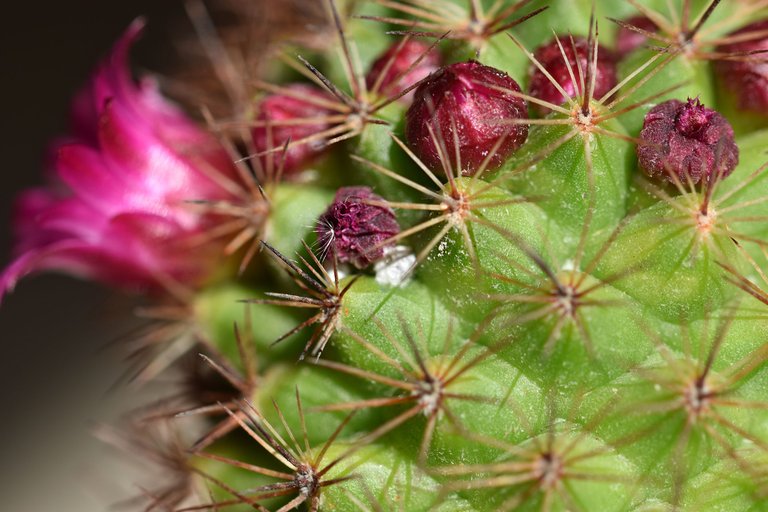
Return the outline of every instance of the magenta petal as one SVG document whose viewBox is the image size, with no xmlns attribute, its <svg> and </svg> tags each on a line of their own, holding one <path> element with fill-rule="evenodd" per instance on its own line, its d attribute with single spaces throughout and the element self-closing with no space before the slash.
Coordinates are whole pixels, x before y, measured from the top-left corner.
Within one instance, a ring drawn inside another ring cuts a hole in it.
<svg viewBox="0 0 768 512">
<path fill-rule="evenodd" d="M 165 174 L 177 172 L 175 162 L 167 162 L 175 157 L 157 140 L 148 125 L 136 123 L 127 112 L 124 106 L 110 102 L 106 107 L 99 121 L 99 145 L 106 159 L 114 166 L 124 169 L 129 174 L 121 176 L 123 181 L 127 186 L 139 188 L 147 188 L 150 192 L 157 189 L 148 186 L 147 180 L 154 177 L 163 190 L 169 187 L 174 187 L 175 183 L 165 181 L 169 176 L 161 176 L 154 173 L 158 171 Z M 172 165 L 163 165 L 167 163 Z"/>
<path fill-rule="evenodd" d="M 107 101 L 116 96 L 121 96 L 123 100 L 135 103 L 133 97 L 137 94 L 132 91 L 133 85 L 130 73 L 129 60 L 130 49 L 142 33 L 145 25 L 143 18 L 139 18 L 132 23 L 124 33 L 107 57 L 101 62 L 89 83 L 74 99 L 70 115 L 72 128 L 76 135 L 89 142 L 95 142 L 97 138 L 98 119 Z"/>
<path fill-rule="evenodd" d="M 29 235 L 33 235 L 38 229 L 38 223 L 37 218 L 39 214 L 58 203 L 59 198 L 48 190 L 42 187 L 28 190 L 20 194 L 16 200 L 14 206 L 13 223 L 14 229 L 19 237 L 23 238 Z"/>
<path fill-rule="evenodd" d="M 51 243 L 39 248 L 26 251 L 9 266 L 0 276 L 0 301 L 5 293 L 12 291 L 18 280 L 29 274 L 47 270 L 54 270 L 81 277 L 99 280 L 124 288 L 138 290 L 157 288 L 164 278 L 171 278 L 183 282 L 199 279 L 201 271 L 206 270 L 198 256 L 190 263 L 177 249 L 188 241 L 182 228 L 165 218 L 146 214 L 125 214 L 113 218 L 102 234 L 101 241 L 88 241 L 70 238 Z"/>
<path fill-rule="evenodd" d="M 34 219 L 39 229 L 59 238 L 65 237 L 76 238 L 86 241 L 98 240 L 101 231 L 107 219 L 99 211 L 92 208 L 75 198 L 67 198 L 59 201 L 54 205 L 39 213 Z"/>
<path fill-rule="evenodd" d="M 19 241 L 15 249 L 17 254 L 34 251 L 62 240 L 76 238 L 93 240 L 97 236 L 100 216 L 90 208 L 74 199 L 69 199 L 50 201 L 53 197 L 50 193 L 46 199 L 40 190 L 32 190 L 20 196 L 15 205 L 14 218 L 14 230 Z"/>
<path fill-rule="evenodd" d="M 90 246 L 78 240 L 65 240 L 48 246 L 43 249 L 27 252 L 18 258 L 0 274 L 0 303 L 6 293 L 13 291 L 16 284 L 21 278 L 34 273 L 51 270 L 64 272 L 68 274 L 115 284 L 127 288 L 140 289 L 154 286 L 154 282 L 147 280 L 142 269 L 135 269 L 130 266 L 126 266 L 106 255 L 98 248 Z"/>
<path fill-rule="evenodd" d="M 195 233 L 190 233 L 177 224 L 162 216 L 144 213 L 122 214 L 112 219 L 104 234 L 103 244 L 109 244 L 108 249 L 120 255 L 130 254 L 131 260 L 155 273 L 156 278 L 161 272 L 164 277 L 170 277 L 183 282 L 199 279 L 201 272 L 209 266 L 217 253 L 216 249 L 209 246 L 191 246 L 191 240 Z M 192 250 L 195 258 L 188 257 Z"/>
<path fill-rule="evenodd" d="M 58 176 L 81 199 L 95 208 L 108 214 L 121 208 L 125 191 L 121 182 L 110 169 L 102 154 L 95 150 L 79 144 L 70 144 L 59 149 L 56 163 Z"/>
<path fill-rule="evenodd" d="M 133 123 L 125 109 L 116 104 L 109 104 L 105 110 L 100 125 L 99 136 L 102 152 L 106 161 L 111 165 L 122 170 L 121 178 L 124 186 L 141 193 L 131 201 L 143 202 L 164 201 L 168 200 L 181 201 L 210 196 L 206 193 L 213 185 L 209 179 L 201 175 L 176 153 L 172 147 L 162 143 L 146 125 Z"/>
<path fill-rule="evenodd" d="M 22 278 L 31 273 L 45 269 L 41 264 L 42 258 L 40 251 L 31 251 L 23 254 L 9 265 L 0 275 L 0 304 L 6 293 L 13 291 L 17 282 Z"/>
<path fill-rule="evenodd" d="M 178 239 L 185 234 L 184 229 L 170 219 L 157 215 L 146 213 L 124 213 L 111 219 L 104 233 L 104 239 L 113 247 L 118 247 L 140 252 L 147 250 L 154 251 L 163 249 L 154 245 L 163 243 L 170 244 L 178 243 Z"/>
<path fill-rule="evenodd" d="M 177 142 L 184 142 L 188 144 L 192 142 L 199 142 L 210 145 L 212 138 L 205 133 L 194 123 L 175 105 L 171 103 L 161 94 L 156 79 L 144 77 L 139 81 L 138 90 L 132 94 L 137 95 L 140 103 L 139 112 L 143 114 L 147 121 L 151 121 L 157 133 L 163 140 L 172 145 Z"/>
</svg>

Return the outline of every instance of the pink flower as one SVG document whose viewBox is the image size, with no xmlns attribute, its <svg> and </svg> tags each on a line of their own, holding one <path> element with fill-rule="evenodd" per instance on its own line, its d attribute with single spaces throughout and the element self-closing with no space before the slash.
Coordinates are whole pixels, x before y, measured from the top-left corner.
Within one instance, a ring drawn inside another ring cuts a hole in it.
<svg viewBox="0 0 768 512">
<path fill-rule="evenodd" d="M 129 50 L 142 31 L 143 22 L 139 20 L 131 25 L 74 102 L 72 116 L 73 133 L 67 141 L 54 148 L 53 170 L 54 184 L 26 191 L 18 198 L 14 226 L 17 237 L 17 257 L 0 276 L 0 298 L 24 275 L 43 270 L 55 270 L 90 278 L 135 291 L 158 291 L 169 279 L 196 286 L 212 273 L 215 256 L 221 251 L 215 244 L 191 247 L 214 219 L 189 207 L 188 200 L 217 200 L 229 197 L 217 183 L 215 174 L 233 176 L 233 165 L 213 137 L 198 127 L 179 110 L 162 97 L 153 81 L 145 79 L 137 83 L 132 79 L 128 65 Z"/>
</svg>

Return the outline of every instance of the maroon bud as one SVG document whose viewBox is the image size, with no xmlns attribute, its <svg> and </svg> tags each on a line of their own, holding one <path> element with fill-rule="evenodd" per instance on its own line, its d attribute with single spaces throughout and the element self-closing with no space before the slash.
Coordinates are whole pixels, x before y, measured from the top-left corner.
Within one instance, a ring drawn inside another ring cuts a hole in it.
<svg viewBox="0 0 768 512">
<path fill-rule="evenodd" d="M 384 242 L 401 231 L 393 210 L 383 204 L 371 204 L 367 202 L 384 202 L 383 198 L 375 194 L 367 187 L 341 187 L 337 192 L 333 202 L 318 220 L 316 231 L 323 254 L 327 256 L 335 254 L 339 262 L 352 264 L 360 270 L 383 258 L 385 247 L 393 246 L 394 242 L 383 245 Z"/>
<path fill-rule="evenodd" d="M 730 37 L 742 35 L 749 39 L 720 46 L 715 50 L 719 53 L 742 55 L 743 58 L 736 60 L 718 60 L 715 64 L 715 70 L 721 83 L 737 98 L 737 105 L 743 110 L 768 115 L 768 18 L 748 25 L 725 37 Z M 749 33 L 753 33 L 758 37 L 750 37 Z M 759 32 L 765 32 L 761 37 Z"/>
<path fill-rule="evenodd" d="M 672 183 L 678 178 L 684 185 L 690 179 L 694 184 L 700 182 L 704 176 L 708 179 L 714 175 L 719 174 L 718 178 L 724 178 L 731 174 L 738 163 L 739 155 L 732 128 L 726 119 L 717 112 L 702 105 L 698 99 L 690 99 L 685 103 L 678 100 L 670 100 L 662 103 L 651 109 L 646 115 L 640 137 L 645 142 L 636 148 L 640 167 L 650 177 L 665 178 Z"/>
<path fill-rule="evenodd" d="M 259 157 L 262 166 L 266 169 L 271 158 L 273 169 L 277 170 L 282 163 L 285 175 L 298 172 L 320 154 L 326 147 L 322 138 L 306 142 L 303 139 L 321 133 L 330 126 L 324 119 L 331 113 L 322 103 L 329 101 L 329 97 L 321 90 L 312 86 L 298 83 L 285 86 L 285 92 L 266 96 L 259 104 L 256 120 L 259 124 L 252 131 L 253 142 L 256 150 L 260 153 L 271 151 Z M 283 147 L 289 139 L 291 144 L 285 155 L 283 163 Z"/>
<path fill-rule="evenodd" d="M 409 87 L 423 79 L 440 67 L 442 59 L 438 51 L 430 45 L 410 38 L 404 42 L 395 43 L 374 61 L 366 78 L 366 86 L 370 91 L 376 86 L 376 92 L 389 96 L 396 96 Z M 406 101 L 410 101 L 414 95 L 412 91 L 403 97 Z"/>
<path fill-rule="evenodd" d="M 623 57 L 644 44 L 648 41 L 646 36 L 623 26 L 619 26 L 616 37 L 616 52 L 619 57 Z M 638 15 L 624 20 L 625 23 L 632 26 L 650 33 L 655 33 L 657 28 L 654 22 L 646 16 Z"/>
<path fill-rule="evenodd" d="M 587 39 L 580 37 L 573 37 L 567 36 L 559 38 L 560 46 L 556 39 L 543 46 L 539 47 L 535 53 L 535 57 L 566 93 L 573 99 L 583 93 L 579 71 L 579 67 L 586 80 L 587 69 L 590 64 L 590 51 Z M 593 97 L 598 99 L 611 90 L 617 83 L 616 64 L 614 55 L 602 46 L 598 46 L 598 54 L 597 63 L 594 75 L 595 84 Z M 561 105 L 567 100 L 549 78 L 537 66 L 532 66 L 529 87 L 529 95 L 556 105 Z M 548 108 L 532 103 L 532 108 L 540 115 L 545 115 L 550 112 Z M 567 64 L 563 54 L 567 57 Z"/>
<path fill-rule="evenodd" d="M 410 147 L 426 166 L 435 171 L 444 171 L 441 155 L 449 160 L 452 169 L 457 170 L 456 151 L 458 145 L 462 175 L 474 175 L 493 150 L 487 167 L 491 169 L 498 167 L 525 142 L 528 134 L 528 125 L 516 124 L 504 124 L 505 120 L 527 118 L 527 108 L 524 100 L 513 93 L 520 93 L 520 86 L 503 71 L 472 61 L 468 61 L 443 67 L 434 73 L 416 89 L 413 102 L 406 115 L 405 136 Z"/>
</svg>

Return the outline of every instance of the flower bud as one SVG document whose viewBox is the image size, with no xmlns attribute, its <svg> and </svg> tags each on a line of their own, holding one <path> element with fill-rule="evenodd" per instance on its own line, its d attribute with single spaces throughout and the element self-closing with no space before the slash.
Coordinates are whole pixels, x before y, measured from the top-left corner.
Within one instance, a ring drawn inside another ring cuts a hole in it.
<svg viewBox="0 0 768 512">
<path fill-rule="evenodd" d="M 329 97 L 321 90 L 311 85 L 297 83 L 286 86 L 284 92 L 268 95 L 258 104 L 257 125 L 252 131 L 254 146 L 259 153 L 270 152 L 259 156 L 263 168 L 268 169 L 271 161 L 271 169 L 277 170 L 282 164 L 284 175 L 296 174 L 314 160 L 326 147 L 323 136 L 307 142 L 307 138 L 320 134 L 330 126 L 325 119 L 332 113 L 322 104 L 329 101 Z M 292 143 L 285 154 L 282 149 L 289 139 Z"/>
<path fill-rule="evenodd" d="M 316 228 L 319 243 L 323 254 L 327 257 L 334 255 L 340 263 L 351 263 L 360 270 L 383 258 L 385 246 L 381 244 L 401 231 L 394 213 L 390 208 L 382 204 L 370 204 L 366 201 L 384 203 L 383 198 L 373 193 L 369 187 L 341 187 L 337 192 L 333 202 L 318 220 Z M 394 246 L 394 242 L 385 245 Z"/>
<path fill-rule="evenodd" d="M 423 79 L 440 67 L 442 59 L 438 51 L 426 43 L 412 39 L 402 42 L 395 43 L 374 61 L 369 72 L 366 77 L 366 85 L 369 91 L 376 87 L 376 91 L 388 96 L 396 96 L 409 87 Z M 411 101 L 413 96 L 413 90 L 403 97 L 406 101 Z"/>
<path fill-rule="evenodd" d="M 457 145 L 462 175 L 474 175 L 491 153 L 488 168 L 492 169 L 498 167 L 526 141 L 529 127 L 521 124 L 504 124 L 505 120 L 527 118 L 527 108 L 524 100 L 513 93 L 520 93 L 520 86 L 503 71 L 472 61 L 453 64 L 439 69 L 417 88 L 413 102 L 406 115 L 405 136 L 410 147 L 426 166 L 435 171 L 444 171 L 442 159 L 447 158 L 455 171 L 459 165 L 456 157 Z"/>
<path fill-rule="evenodd" d="M 534 56 L 542 66 L 571 98 L 584 94 L 581 85 L 581 75 L 586 80 L 587 70 L 590 65 L 590 49 L 587 39 L 580 37 L 559 37 L 560 45 L 556 39 L 537 49 Z M 593 98 L 600 98 L 613 88 L 617 83 L 617 79 L 615 58 L 611 52 L 599 45 L 596 68 L 593 70 L 595 83 Z M 534 97 L 548 102 L 555 105 L 561 105 L 567 100 L 550 79 L 537 66 L 532 66 L 529 84 L 529 94 Z M 532 103 L 532 108 L 540 115 L 545 115 L 550 111 L 546 107 Z"/>
<path fill-rule="evenodd" d="M 702 105 L 697 98 L 682 102 L 678 100 L 670 100 L 662 103 L 651 109 L 646 115 L 640 137 L 643 141 L 637 148 L 639 166 L 649 177 L 664 178 L 673 183 L 677 178 L 685 185 L 689 180 L 695 184 L 705 178 L 710 179 L 714 174 L 723 179 L 732 172 L 738 163 L 738 148 L 734 140 L 733 129 L 726 119 L 717 112 Z"/>
<path fill-rule="evenodd" d="M 715 61 L 715 70 L 722 85 L 735 96 L 739 108 L 743 110 L 768 115 L 768 35 L 764 34 L 762 36 L 718 46 L 717 53 L 734 54 L 742 54 L 741 58 L 737 60 L 724 59 Z M 753 33 L 764 32 L 768 33 L 768 18 L 746 26 L 725 37 L 731 37 Z M 744 55 L 752 51 L 752 55 Z M 765 53 L 755 53 L 761 51 Z"/>
<path fill-rule="evenodd" d="M 647 40 L 646 36 L 623 26 L 619 26 L 616 37 L 616 53 L 619 57 L 623 57 L 644 44 Z M 657 28 L 654 22 L 647 17 L 642 15 L 638 15 L 629 18 L 623 21 L 627 24 L 647 32 L 655 33 Z"/>
</svg>

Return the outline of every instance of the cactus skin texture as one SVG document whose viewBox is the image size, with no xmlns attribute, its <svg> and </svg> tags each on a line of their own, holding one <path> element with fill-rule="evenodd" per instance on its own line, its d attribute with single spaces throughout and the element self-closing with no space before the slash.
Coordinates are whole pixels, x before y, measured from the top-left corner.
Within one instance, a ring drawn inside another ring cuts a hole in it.
<svg viewBox="0 0 768 512">
<path fill-rule="evenodd" d="M 740 29 L 768 18 L 768 2 L 761 0 L 518 1 L 514 0 L 315 0 L 328 9 L 324 35 L 292 62 L 277 40 L 259 79 L 233 83 L 241 59 L 212 30 L 201 3 L 189 10 L 223 83 L 249 100 L 232 99 L 232 116 L 206 114 L 201 127 L 216 136 L 239 170 L 217 181 L 225 192 L 189 199 L 189 207 L 216 220 L 197 243 L 222 245 L 220 262 L 206 284 L 160 279 L 167 291 L 145 297 L 157 328 L 138 340 L 139 382 L 161 378 L 169 365 L 186 375 L 181 392 L 136 413 L 144 422 L 174 432 L 173 443 L 147 443 L 150 427 L 137 437 L 149 459 L 165 463 L 168 479 L 140 496 L 146 511 L 413 511 L 752 512 L 768 510 L 768 138 L 766 111 L 741 113 L 724 82 L 743 84 L 738 76 L 714 78 L 716 71 L 765 69 L 768 54 L 738 51 L 764 45 L 766 32 Z M 643 138 L 643 123 L 669 101 L 684 114 L 673 144 Z M 432 87 L 445 73 L 438 66 L 481 67 L 501 72 L 454 74 L 450 87 Z M 35 241 L 34 227 L 20 222 L 20 255 Z M 510 119 L 491 103 L 500 96 L 521 106 Z M 464 89 L 474 91 L 471 119 L 460 118 Z M 692 139 L 714 118 L 705 149 Z M 531 92 L 531 76 L 554 92 L 545 97 Z M 653 155 L 653 172 L 638 164 L 638 154 Z M 537 50 L 546 44 L 547 63 L 536 61 Z M 77 261 L 54 267 L 74 273 Z"/>
</svg>

